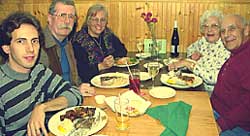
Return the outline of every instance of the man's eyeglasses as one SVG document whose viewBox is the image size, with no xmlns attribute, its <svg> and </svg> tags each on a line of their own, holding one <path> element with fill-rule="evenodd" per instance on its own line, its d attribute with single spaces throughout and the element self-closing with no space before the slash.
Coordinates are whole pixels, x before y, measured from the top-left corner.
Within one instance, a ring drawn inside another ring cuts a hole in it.
<svg viewBox="0 0 250 136">
<path fill-rule="evenodd" d="M 68 18 L 70 20 L 75 20 L 76 18 L 76 16 L 72 14 L 62 13 L 58 14 L 54 14 L 54 16 L 55 16 L 62 20 L 66 20 Z"/>
<path fill-rule="evenodd" d="M 202 26 L 203 30 L 208 30 L 210 28 L 212 30 L 219 30 L 220 26 L 219 24 L 213 24 L 209 25 L 207 24 L 203 24 Z"/>
<path fill-rule="evenodd" d="M 103 25 L 106 24 L 107 20 L 104 18 L 98 19 L 100 18 L 91 18 L 92 23 L 97 24 L 100 22 L 102 26 Z"/>
</svg>

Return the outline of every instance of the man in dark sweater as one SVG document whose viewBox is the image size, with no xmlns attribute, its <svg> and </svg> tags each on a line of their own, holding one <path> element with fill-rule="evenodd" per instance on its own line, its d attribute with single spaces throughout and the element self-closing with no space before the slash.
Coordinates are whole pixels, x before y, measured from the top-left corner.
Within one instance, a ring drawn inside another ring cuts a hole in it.
<svg viewBox="0 0 250 136">
<path fill-rule="evenodd" d="M 229 15 L 224 17 L 221 28 L 221 37 L 225 47 L 231 52 L 230 58 L 225 62 L 220 71 L 218 76 L 217 83 L 212 94 L 211 99 L 212 107 L 213 107 L 216 119 L 221 136 L 248 136 L 250 133 L 250 78 L 250 73 L 249 71 L 250 67 L 250 63 L 249 59 L 250 55 L 250 41 L 248 37 L 249 29 L 245 20 L 245 19 L 238 15 Z"/>
</svg>

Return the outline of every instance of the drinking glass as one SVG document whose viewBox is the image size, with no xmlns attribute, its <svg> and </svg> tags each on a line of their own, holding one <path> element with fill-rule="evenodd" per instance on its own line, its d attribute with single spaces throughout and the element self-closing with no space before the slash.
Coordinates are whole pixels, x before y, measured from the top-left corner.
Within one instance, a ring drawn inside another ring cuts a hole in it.
<svg viewBox="0 0 250 136">
<path fill-rule="evenodd" d="M 136 94 L 140 95 L 141 94 L 140 89 L 140 70 L 138 69 L 131 69 L 131 73 L 129 77 L 129 89 L 134 91 Z"/>
<path fill-rule="evenodd" d="M 136 41 L 136 45 L 139 53 L 141 53 L 143 49 L 144 45 L 143 43 L 143 39 L 141 38 L 137 38 Z"/>
<path fill-rule="evenodd" d="M 119 97 L 115 99 L 114 104 L 115 111 L 116 115 L 116 128 L 119 130 L 124 130 L 128 129 L 129 125 L 129 109 L 128 111 L 129 105 L 129 100 L 125 98 Z"/>
<path fill-rule="evenodd" d="M 162 47 L 162 43 L 161 42 L 157 42 L 157 46 L 156 44 L 155 49 L 157 54 L 157 58 L 154 60 L 159 61 L 160 61 L 159 54 L 161 53 L 159 53 Z"/>
<path fill-rule="evenodd" d="M 157 75 L 158 75 L 160 67 L 160 66 L 159 62 L 149 62 L 147 66 L 147 69 L 149 74 L 152 79 L 152 88 L 154 88 L 154 80 L 156 76 Z"/>
</svg>

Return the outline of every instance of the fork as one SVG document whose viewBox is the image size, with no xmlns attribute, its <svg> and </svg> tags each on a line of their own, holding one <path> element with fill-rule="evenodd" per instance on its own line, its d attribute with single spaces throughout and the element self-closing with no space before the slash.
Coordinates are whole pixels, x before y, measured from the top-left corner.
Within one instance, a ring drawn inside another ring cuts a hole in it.
<svg viewBox="0 0 250 136">
<path fill-rule="evenodd" d="M 177 77 L 182 75 L 182 73 L 181 69 L 176 69 L 178 70 L 174 70 L 175 74 L 176 77 L 177 75 Z"/>
</svg>

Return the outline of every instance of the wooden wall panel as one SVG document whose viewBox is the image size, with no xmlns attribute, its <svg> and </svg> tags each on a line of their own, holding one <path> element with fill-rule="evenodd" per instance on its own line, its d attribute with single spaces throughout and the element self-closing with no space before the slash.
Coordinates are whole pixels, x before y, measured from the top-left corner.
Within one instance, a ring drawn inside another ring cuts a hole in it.
<svg viewBox="0 0 250 136">
<path fill-rule="evenodd" d="M 246 19 L 250 20 L 250 0 L 144 0 L 146 1 L 138 0 L 75 0 L 76 5 L 77 9 L 77 13 L 79 17 L 78 22 L 78 29 L 80 29 L 84 21 L 87 10 L 92 4 L 98 3 L 102 3 L 108 8 L 109 12 L 109 20 L 108 25 L 122 41 L 126 46 L 129 51 L 136 51 L 135 41 L 136 37 L 149 38 L 147 26 L 143 20 L 140 16 L 141 13 L 145 11 L 152 11 L 154 16 L 157 16 L 158 20 L 157 27 L 157 38 L 162 39 L 167 39 L 167 51 L 171 50 L 170 49 L 170 41 L 172 33 L 174 20 L 177 19 L 179 28 L 180 40 L 180 51 L 185 52 L 187 47 L 193 42 L 200 38 L 201 36 L 199 28 L 199 19 L 205 10 L 210 9 L 218 9 L 222 11 L 226 14 L 231 13 L 235 13 L 240 14 L 246 18 Z M 51 0 L 17 0 L 4 4 L 4 0 L 0 0 L 0 20 L 12 11 L 19 10 L 28 11 L 37 16 L 41 22 L 44 27 L 47 22 L 47 17 L 48 7 Z"/>
</svg>

